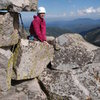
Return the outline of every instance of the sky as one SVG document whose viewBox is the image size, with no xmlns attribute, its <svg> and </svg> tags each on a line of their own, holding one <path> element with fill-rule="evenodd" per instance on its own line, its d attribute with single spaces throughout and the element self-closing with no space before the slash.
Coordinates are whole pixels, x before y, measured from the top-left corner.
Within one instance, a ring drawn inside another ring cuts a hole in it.
<svg viewBox="0 0 100 100">
<path fill-rule="evenodd" d="M 46 22 L 56 21 L 61 20 L 73 20 L 79 18 L 89 18 L 96 19 L 100 19 L 100 0 L 38 0 L 38 7 L 42 6 L 45 7 L 46 11 L 46 17 L 45 15 Z M 33 21 L 33 16 L 37 14 L 36 12 L 24 12 L 22 13 L 22 17 L 24 21 L 24 22 L 29 23 L 31 23 L 32 19 Z"/>
<path fill-rule="evenodd" d="M 100 0 L 38 0 L 38 7 L 42 6 L 46 8 L 46 13 L 47 11 L 46 16 L 46 18 L 51 19 L 66 19 L 66 20 L 78 18 L 88 18 L 99 19 L 100 17 Z"/>
</svg>

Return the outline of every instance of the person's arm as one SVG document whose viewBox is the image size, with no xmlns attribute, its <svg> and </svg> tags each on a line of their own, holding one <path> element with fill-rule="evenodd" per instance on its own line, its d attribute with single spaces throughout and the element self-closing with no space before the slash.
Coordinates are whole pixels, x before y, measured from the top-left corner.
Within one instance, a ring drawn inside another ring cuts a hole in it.
<svg viewBox="0 0 100 100">
<path fill-rule="evenodd" d="M 47 41 L 46 34 L 44 34 L 44 41 Z"/>
<path fill-rule="evenodd" d="M 46 24 L 44 20 L 43 21 L 42 23 L 41 21 L 41 30 L 43 38 L 44 41 L 48 40 L 46 38 Z"/>
<path fill-rule="evenodd" d="M 42 43 L 43 41 L 43 39 L 42 34 L 40 28 L 40 24 L 38 20 L 34 20 L 33 23 L 33 27 L 35 32 L 38 37 L 38 38 Z"/>
</svg>

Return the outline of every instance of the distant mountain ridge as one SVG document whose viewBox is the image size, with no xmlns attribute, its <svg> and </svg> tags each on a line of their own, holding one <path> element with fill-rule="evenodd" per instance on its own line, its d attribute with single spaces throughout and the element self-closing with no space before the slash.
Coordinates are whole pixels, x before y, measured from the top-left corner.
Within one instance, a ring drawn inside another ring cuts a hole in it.
<svg viewBox="0 0 100 100">
<path fill-rule="evenodd" d="M 85 36 L 85 38 L 86 40 L 98 46 L 100 46 L 100 27 L 99 27 L 92 29 L 83 33 L 87 34 Z"/>
<path fill-rule="evenodd" d="M 52 22 L 47 23 L 47 26 L 50 27 L 58 27 L 67 29 L 73 32 L 81 33 L 81 32 L 89 30 L 100 26 L 100 19 L 96 20 L 87 18 L 81 18 L 77 19 L 69 21 L 63 21 L 65 20 Z"/>
<path fill-rule="evenodd" d="M 65 33 L 72 33 L 70 30 L 62 28 L 56 27 L 48 27 L 46 28 L 47 32 L 47 35 L 57 37 Z"/>
<path fill-rule="evenodd" d="M 88 35 L 86 34 L 97 30 L 100 29 L 100 27 L 98 27 L 85 31 L 81 32 L 80 34 L 83 36 Z"/>
</svg>

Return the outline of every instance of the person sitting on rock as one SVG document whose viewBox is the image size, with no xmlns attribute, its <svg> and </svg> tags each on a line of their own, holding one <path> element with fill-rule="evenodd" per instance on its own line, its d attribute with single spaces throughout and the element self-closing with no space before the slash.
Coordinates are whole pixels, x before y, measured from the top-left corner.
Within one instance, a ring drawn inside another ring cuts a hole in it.
<svg viewBox="0 0 100 100">
<path fill-rule="evenodd" d="M 33 39 L 34 40 L 42 42 L 46 42 L 47 38 L 46 40 L 46 23 L 44 18 L 46 11 L 44 7 L 39 7 L 37 13 L 37 17 L 35 14 L 34 19 L 32 22 L 30 26 L 30 30 L 28 31 L 30 31 L 30 35 L 32 35 L 28 38 L 30 39 L 31 37 L 31 41 Z"/>
</svg>

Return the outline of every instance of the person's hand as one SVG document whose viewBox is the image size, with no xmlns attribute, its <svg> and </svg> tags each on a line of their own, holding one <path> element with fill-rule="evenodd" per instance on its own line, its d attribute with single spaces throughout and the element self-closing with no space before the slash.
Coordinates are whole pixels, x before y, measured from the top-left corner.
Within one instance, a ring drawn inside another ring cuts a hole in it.
<svg viewBox="0 0 100 100">
<path fill-rule="evenodd" d="M 47 41 L 43 41 L 44 44 L 48 46 L 49 46 L 49 43 Z"/>
<path fill-rule="evenodd" d="M 48 44 L 47 41 L 43 41 L 43 43 Z"/>
</svg>

